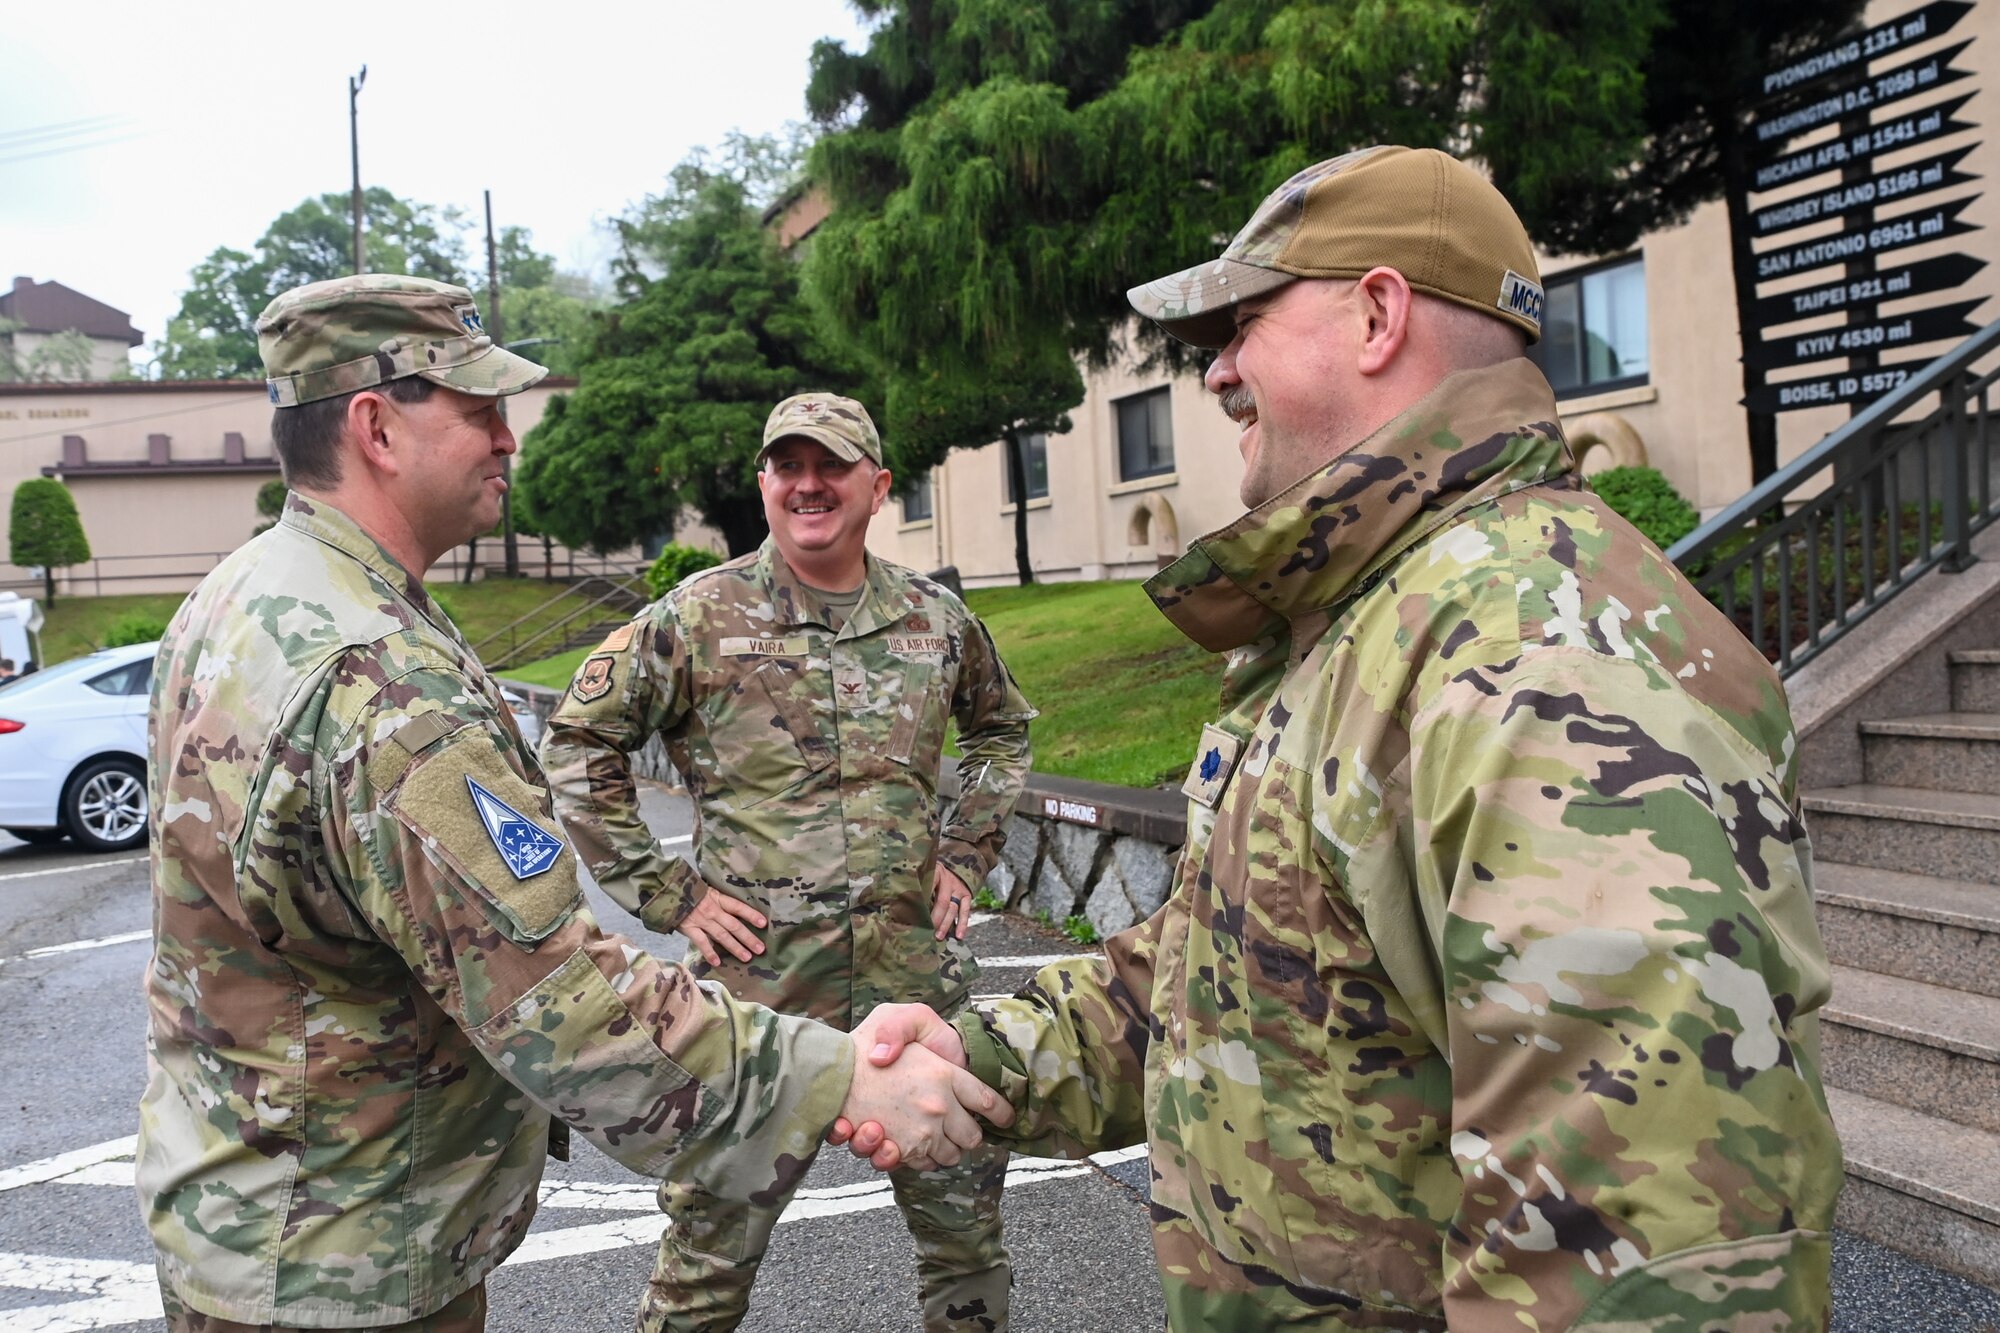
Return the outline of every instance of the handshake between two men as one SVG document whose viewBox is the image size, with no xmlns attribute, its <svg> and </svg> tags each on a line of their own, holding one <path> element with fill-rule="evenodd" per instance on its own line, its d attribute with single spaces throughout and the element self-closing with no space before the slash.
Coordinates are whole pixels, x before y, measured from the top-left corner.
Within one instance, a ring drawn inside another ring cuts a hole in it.
<svg viewBox="0 0 2000 1333">
<path fill-rule="evenodd" d="M 925 1170 L 958 1164 L 963 1153 L 980 1146 L 984 1136 L 975 1115 L 1002 1129 L 1015 1121 L 1014 1107 L 967 1070 L 963 1042 L 956 1029 L 924 1004 L 879 1005 L 850 1035 L 855 1053 L 853 1080 L 841 1114 L 827 1134 L 828 1143 L 845 1146 L 883 1172 L 904 1166 Z"/>
</svg>

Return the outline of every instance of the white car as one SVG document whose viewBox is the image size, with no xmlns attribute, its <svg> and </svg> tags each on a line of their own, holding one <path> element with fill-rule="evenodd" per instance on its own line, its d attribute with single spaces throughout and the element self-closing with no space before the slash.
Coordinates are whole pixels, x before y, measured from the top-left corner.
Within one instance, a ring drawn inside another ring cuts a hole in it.
<svg viewBox="0 0 2000 1333">
<path fill-rule="evenodd" d="M 0 828 L 29 843 L 49 843 L 68 836 L 81 846 L 96 851 L 126 850 L 143 844 L 148 831 L 145 762 L 148 701 L 157 642 L 108 649 L 51 666 L 0 686 Z"/>
</svg>

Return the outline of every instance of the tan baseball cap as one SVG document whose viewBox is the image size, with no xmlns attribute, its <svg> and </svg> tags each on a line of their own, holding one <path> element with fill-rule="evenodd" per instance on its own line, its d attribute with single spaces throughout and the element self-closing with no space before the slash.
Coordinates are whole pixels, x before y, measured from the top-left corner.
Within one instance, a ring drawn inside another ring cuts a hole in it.
<svg viewBox="0 0 2000 1333">
<path fill-rule="evenodd" d="M 1219 257 L 1128 291 L 1134 310 L 1195 347 L 1222 348 L 1234 337 L 1234 304 L 1270 292 L 1297 278 L 1358 278 L 1376 267 L 1395 268 L 1413 289 L 1502 318 L 1525 331 L 1531 344 L 1540 338 L 1544 295 L 1532 244 L 1516 213 L 1492 183 L 1470 167 L 1441 151 L 1377 145 L 1318 163 L 1292 177 L 1268 196 Z"/>
<path fill-rule="evenodd" d="M 844 461 L 855 462 L 866 456 L 879 466 L 883 463 L 883 450 L 877 429 L 865 408 L 855 400 L 827 393 L 808 393 L 793 396 L 779 403 L 768 417 L 758 458 L 760 465 L 770 448 L 781 439 L 796 436 L 820 443 Z"/>
<path fill-rule="evenodd" d="M 296 406 L 415 375 L 474 396 L 501 396 L 528 388 L 548 374 L 544 368 L 496 345 L 485 332 L 474 299 L 465 287 L 405 275 L 363 274 L 300 286 L 279 295 L 255 322 L 272 404 L 281 407 Z"/>
</svg>

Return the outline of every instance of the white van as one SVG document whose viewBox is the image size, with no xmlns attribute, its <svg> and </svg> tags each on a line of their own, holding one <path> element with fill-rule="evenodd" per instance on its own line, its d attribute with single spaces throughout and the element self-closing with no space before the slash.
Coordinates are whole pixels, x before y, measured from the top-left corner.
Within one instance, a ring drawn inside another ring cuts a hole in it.
<svg viewBox="0 0 2000 1333">
<path fill-rule="evenodd" d="M 25 671 L 30 661 L 39 666 L 42 662 L 39 634 L 44 622 L 43 612 L 38 602 L 11 591 L 0 590 L 0 658 L 12 660 L 16 672 Z"/>
</svg>

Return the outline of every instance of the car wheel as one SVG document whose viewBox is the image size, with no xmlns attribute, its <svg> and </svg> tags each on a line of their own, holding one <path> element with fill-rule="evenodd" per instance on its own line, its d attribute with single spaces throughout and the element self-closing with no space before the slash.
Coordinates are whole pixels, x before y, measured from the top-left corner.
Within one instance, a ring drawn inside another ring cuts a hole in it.
<svg viewBox="0 0 2000 1333">
<path fill-rule="evenodd" d="M 128 850 L 145 842 L 147 827 L 147 797 L 143 770 L 135 761 L 119 758 L 94 760 L 80 768 L 71 780 L 63 802 L 63 813 L 70 836 L 84 848 L 94 851 Z"/>
<path fill-rule="evenodd" d="M 8 828 L 1 830 L 25 843 L 33 845 L 47 845 L 57 843 L 67 836 L 66 830 L 59 828 Z"/>
</svg>

